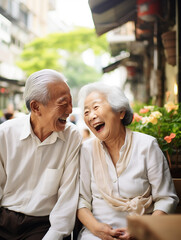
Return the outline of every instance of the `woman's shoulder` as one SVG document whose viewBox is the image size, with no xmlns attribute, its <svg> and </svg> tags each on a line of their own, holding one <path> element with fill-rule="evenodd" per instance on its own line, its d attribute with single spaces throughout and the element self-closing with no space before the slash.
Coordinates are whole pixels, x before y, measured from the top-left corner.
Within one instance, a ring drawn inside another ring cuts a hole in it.
<svg viewBox="0 0 181 240">
<path fill-rule="evenodd" d="M 93 141 L 94 142 L 96 138 L 94 137 L 90 137 L 92 138 L 89 138 L 83 141 L 82 144 L 82 148 L 85 149 L 92 149 L 93 145 Z"/>
<path fill-rule="evenodd" d="M 83 141 L 81 145 L 81 154 L 87 157 L 90 156 L 92 156 L 94 148 L 94 142 L 96 138 L 94 137 L 92 137 L 88 139 Z"/>
<path fill-rule="evenodd" d="M 134 131 L 132 132 L 133 134 L 133 138 L 139 139 L 141 141 L 146 141 L 144 140 L 148 141 L 152 142 L 152 141 L 156 140 L 156 138 L 150 135 L 143 133 Z"/>
<path fill-rule="evenodd" d="M 150 135 L 144 133 L 138 132 L 133 131 L 133 140 L 132 140 L 134 145 L 138 145 L 137 144 L 140 146 L 141 145 L 147 147 L 153 145 L 157 144 L 155 145 L 159 144 L 158 143 L 156 138 Z"/>
</svg>

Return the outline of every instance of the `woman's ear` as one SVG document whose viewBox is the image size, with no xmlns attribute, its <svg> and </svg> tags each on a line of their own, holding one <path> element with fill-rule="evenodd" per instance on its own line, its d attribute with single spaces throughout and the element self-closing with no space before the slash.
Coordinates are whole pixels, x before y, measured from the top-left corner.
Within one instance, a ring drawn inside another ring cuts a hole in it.
<svg viewBox="0 0 181 240">
<path fill-rule="evenodd" d="M 126 112 L 125 111 L 121 111 L 123 112 L 120 112 L 120 119 L 122 120 L 124 117 Z"/>
<path fill-rule="evenodd" d="M 40 106 L 39 102 L 35 100 L 32 100 L 30 103 L 30 107 L 32 112 L 39 115 L 40 116 L 41 115 Z"/>
</svg>

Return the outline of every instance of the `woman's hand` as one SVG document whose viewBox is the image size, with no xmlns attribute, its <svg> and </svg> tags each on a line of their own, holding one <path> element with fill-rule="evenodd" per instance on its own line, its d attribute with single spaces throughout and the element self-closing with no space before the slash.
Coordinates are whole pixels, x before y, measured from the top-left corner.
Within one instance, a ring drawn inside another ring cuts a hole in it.
<svg viewBox="0 0 181 240">
<path fill-rule="evenodd" d="M 77 214 L 77 215 L 79 219 L 83 224 L 84 226 L 88 228 L 90 232 L 91 232 L 96 236 L 102 240 L 115 240 L 119 239 L 126 240 L 132 240 L 132 239 L 126 228 L 121 228 L 113 229 L 110 225 L 103 223 L 98 222 L 95 218 L 90 210 L 86 208 L 85 208 L 78 209 Z"/>
<path fill-rule="evenodd" d="M 120 229 L 113 229 L 110 225 L 103 223 L 101 223 L 95 218 L 90 210 L 86 208 L 85 208 L 78 209 L 77 214 L 77 215 L 79 219 L 83 224 L 86 228 L 88 228 L 90 232 L 91 232 L 99 238 L 103 240 L 110 240 L 119 239 L 119 237 L 121 233 Z"/>
<path fill-rule="evenodd" d="M 127 240 L 134 240 L 133 236 L 132 238 L 131 235 L 128 233 L 127 228 L 121 228 L 120 230 L 119 228 L 120 234 L 118 238 L 118 239 Z"/>
<path fill-rule="evenodd" d="M 97 236 L 99 238 L 103 240 L 109 240 L 120 239 L 119 237 L 122 233 L 121 229 L 113 229 L 110 225 L 103 223 L 98 223 L 96 228 L 94 229 L 93 234 Z M 125 238 L 120 238 L 123 239 Z"/>
</svg>

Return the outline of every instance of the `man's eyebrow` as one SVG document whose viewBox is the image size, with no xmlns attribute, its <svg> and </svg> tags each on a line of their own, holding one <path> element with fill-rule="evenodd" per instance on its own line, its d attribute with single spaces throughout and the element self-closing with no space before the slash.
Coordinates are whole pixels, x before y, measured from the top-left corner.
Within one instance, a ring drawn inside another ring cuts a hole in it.
<svg viewBox="0 0 181 240">
<path fill-rule="evenodd" d="M 68 101 L 68 98 L 66 97 L 60 97 L 58 100 L 58 102 Z"/>
</svg>

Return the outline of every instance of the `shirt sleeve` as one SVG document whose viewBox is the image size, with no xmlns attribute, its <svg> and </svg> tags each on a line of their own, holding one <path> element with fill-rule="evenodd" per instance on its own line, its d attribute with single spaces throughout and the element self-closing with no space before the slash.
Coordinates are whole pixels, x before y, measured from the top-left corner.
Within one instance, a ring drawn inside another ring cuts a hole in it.
<svg viewBox="0 0 181 240">
<path fill-rule="evenodd" d="M 151 185 L 152 190 L 152 194 L 154 203 L 154 207 L 153 211 L 158 210 L 164 211 L 166 213 L 173 213 L 175 210 L 179 200 L 176 194 L 174 186 L 170 172 L 167 161 L 164 155 L 159 147 L 156 138 L 152 143 L 149 149 L 147 158 L 148 160 L 147 165 L 148 163 L 148 178 Z"/>
<path fill-rule="evenodd" d="M 80 160 L 80 181 L 79 179 L 80 189 L 79 200 L 78 209 L 83 208 L 88 208 L 90 211 L 91 209 L 92 196 L 91 187 L 91 162 L 92 164 L 91 158 L 91 154 L 88 150 L 88 148 L 85 148 L 83 145 L 81 149 Z"/>
<path fill-rule="evenodd" d="M 65 237 L 71 234 L 74 226 L 77 207 L 78 202 L 79 190 L 78 175 L 79 177 L 79 153 L 81 141 L 81 138 L 77 136 L 77 139 L 72 137 L 72 142 L 69 149 L 69 154 L 65 162 L 64 172 L 61 179 L 60 187 L 58 193 L 58 199 L 56 204 L 50 214 L 50 222 L 51 226 L 49 230 L 45 236 L 44 236 L 43 240 L 61 240 Z"/>
<path fill-rule="evenodd" d="M 2 153 L 0 150 L 0 207 L 1 205 L 1 201 L 3 194 L 3 187 L 5 183 L 6 179 L 6 174 L 4 169 L 4 165 L 2 157 Z M 0 133 L 0 137 L 1 147 L 0 149 L 3 149 L 4 146 L 3 145 L 2 137 Z"/>
<path fill-rule="evenodd" d="M 3 186 L 5 182 L 6 177 L 2 162 L 1 155 L 0 158 L 0 207 L 1 205 L 1 201 L 3 194 L 3 189 L 2 191 L 3 187 Z"/>
</svg>

